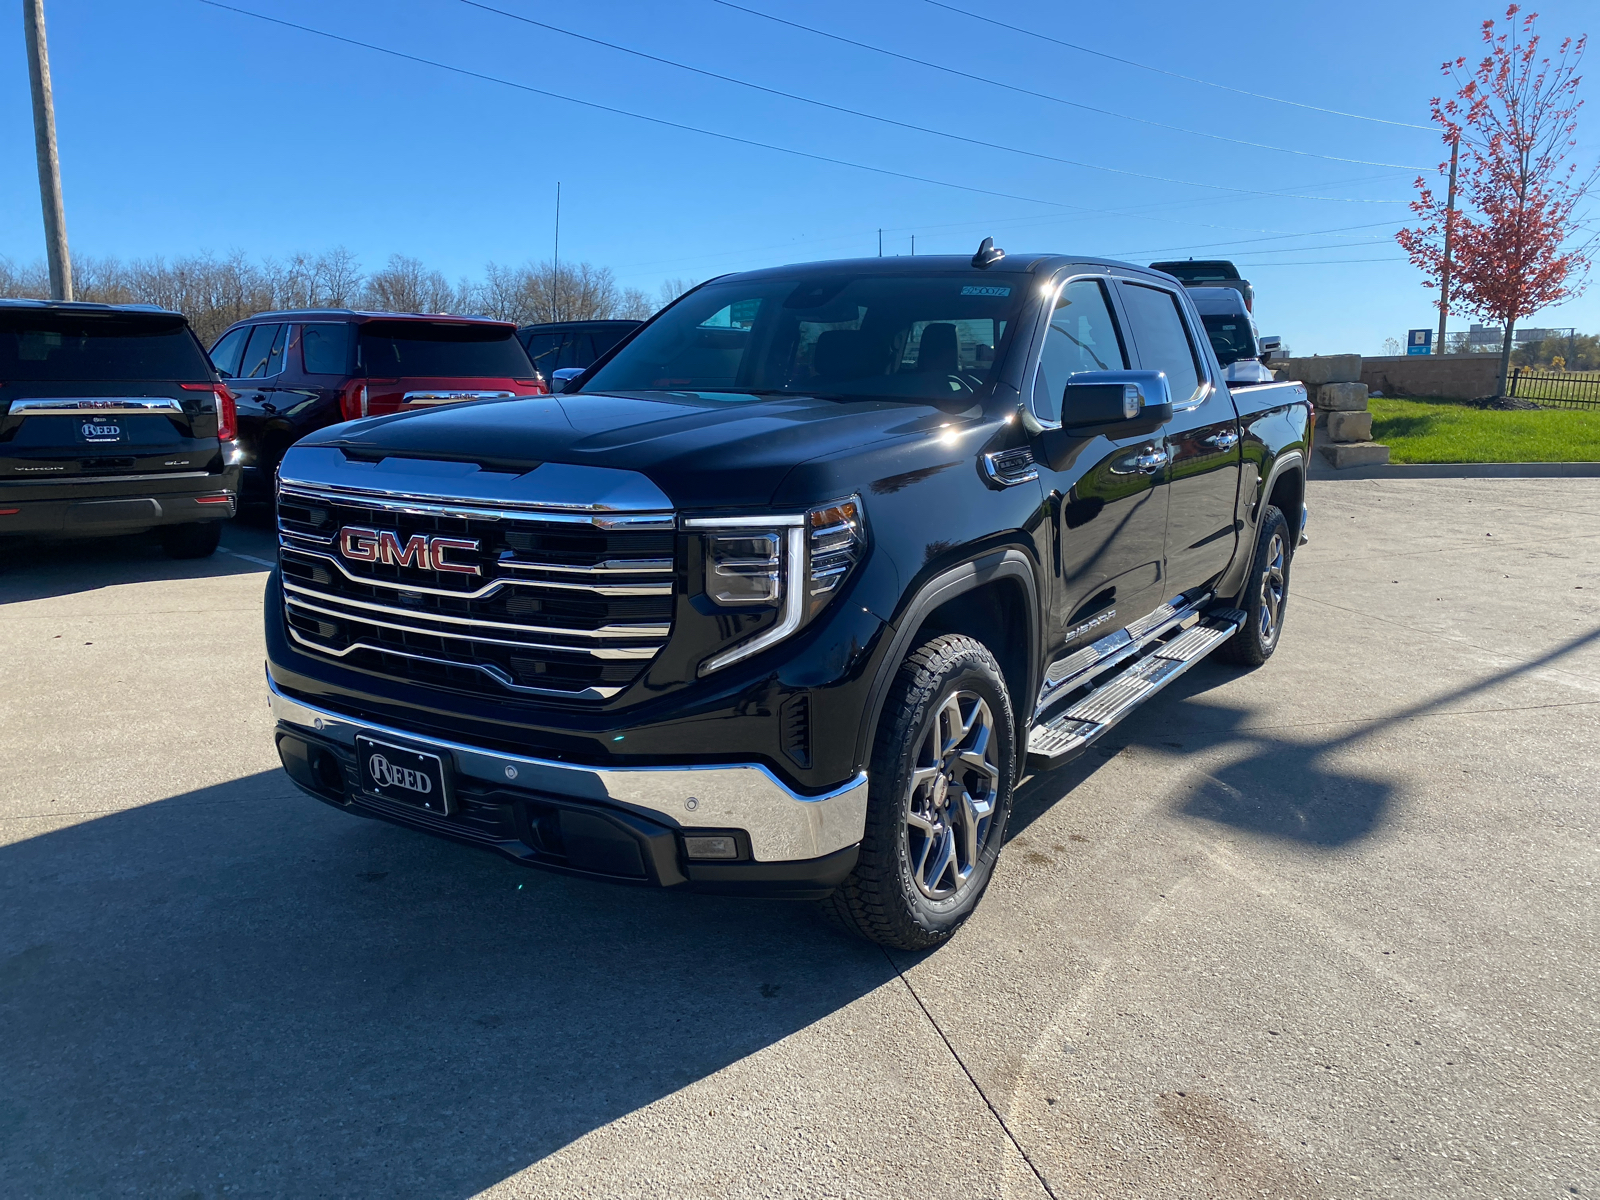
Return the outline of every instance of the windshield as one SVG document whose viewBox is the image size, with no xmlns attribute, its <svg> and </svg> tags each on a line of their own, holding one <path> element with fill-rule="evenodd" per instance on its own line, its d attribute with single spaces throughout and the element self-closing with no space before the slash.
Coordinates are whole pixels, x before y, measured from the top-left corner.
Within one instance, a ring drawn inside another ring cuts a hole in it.
<svg viewBox="0 0 1600 1200">
<path fill-rule="evenodd" d="M 0 314 L 0 381 L 206 381 L 214 377 L 206 356 L 182 317 L 174 315 L 128 315 L 21 310 Z"/>
<path fill-rule="evenodd" d="M 533 367 L 513 328 L 500 325 L 477 325 L 407 321 L 372 321 L 361 326 L 358 342 L 358 364 L 368 377 L 427 377 L 532 378 Z"/>
<path fill-rule="evenodd" d="M 1202 319 L 1209 339 L 1220 365 L 1226 366 L 1233 362 L 1247 358 L 1253 359 L 1259 356 L 1252 327 L 1246 315 L 1242 314 L 1203 315 Z"/>
<path fill-rule="evenodd" d="M 666 390 L 756 394 L 797 393 L 897 399 L 947 399 L 974 395 L 991 381 L 1002 342 L 1024 300 L 1030 275 L 991 273 L 976 280 L 970 270 L 943 274 L 796 276 L 715 283 L 689 294 L 651 323 L 584 384 L 584 390 Z"/>
</svg>

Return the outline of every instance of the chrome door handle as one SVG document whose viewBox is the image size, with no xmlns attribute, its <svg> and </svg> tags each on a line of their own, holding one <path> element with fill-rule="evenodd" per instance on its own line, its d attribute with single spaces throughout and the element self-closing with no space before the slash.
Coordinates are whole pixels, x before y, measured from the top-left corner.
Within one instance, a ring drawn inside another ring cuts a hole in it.
<svg viewBox="0 0 1600 1200">
<path fill-rule="evenodd" d="M 1141 452 L 1134 460 L 1135 466 L 1146 473 L 1155 473 L 1168 463 L 1169 457 L 1165 449 L 1159 448 L 1153 448 Z"/>
<path fill-rule="evenodd" d="M 1239 442 L 1239 435 L 1235 430 L 1227 429 L 1209 437 L 1205 440 L 1220 450 L 1225 451 L 1232 449 Z"/>
</svg>

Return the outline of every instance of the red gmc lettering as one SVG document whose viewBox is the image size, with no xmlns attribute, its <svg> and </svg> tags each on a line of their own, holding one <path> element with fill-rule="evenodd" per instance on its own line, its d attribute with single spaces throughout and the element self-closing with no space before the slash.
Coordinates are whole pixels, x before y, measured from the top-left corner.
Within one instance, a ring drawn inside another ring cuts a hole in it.
<svg viewBox="0 0 1600 1200">
<path fill-rule="evenodd" d="M 402 566 L 414 565 L 427 570 L 431 565 L 427 538 L 421 534 L 413 535 L 402 548 L 395 533 L 383 530 L 379 535 L 377 551 L 379 560 L 387 564 Z"/>
<path fill-rule="evenodd" d="M 339 550 L 342 556 L 353 561 L 374 562 L 377 558 L 378 531 L 359 527 L 344 527 L 340 532 Z"/>
<path fill-rule="evenodd" d="M 413 535 L 402 544 L 395 532 L 350 526 L 340 529 L 338 544 L 340 555 L 349 560 L 363 562 L 380 562 L 388 565 L 410 566 L 442 572 L 479 576 L 483 572 L 478 564 L 448 561 L 445 552 L 453 550 L 476 552 L 480 547 L 478 540 L 439 536 L 430 538 L 420 533 Z"/>
<path fill-rule="evenodd" d="M 475 552 L 479 547 L 478 541 L 474 540 L 444 537 L 436 537 L 431 540 L 429 548 L 431 553 L 433 569 L 441 572 L 458 573 L 476 576 L 481 574 L 481 569 L 477 564 L 455 563 L 446 561 L 444 554 L 447 549 L 458 549 Z"/>
</svg>

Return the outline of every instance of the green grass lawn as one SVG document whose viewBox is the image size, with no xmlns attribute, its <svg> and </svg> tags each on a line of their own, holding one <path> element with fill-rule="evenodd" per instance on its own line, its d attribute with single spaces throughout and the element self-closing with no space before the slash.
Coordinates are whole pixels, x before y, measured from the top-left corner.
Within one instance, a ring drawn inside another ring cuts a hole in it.
<svg viewBox="0 0 1600 1200">
<path fill-rule="evenodd" d="M 1369 407 L 1374 416 L 1372 440 L 1391 446 L 1392 463 L 1461 463 L 1500 462 L 1600 461 L 1600 410 L 1492 411 L 1444 400 L 1372 398 Z"/>
</svg>

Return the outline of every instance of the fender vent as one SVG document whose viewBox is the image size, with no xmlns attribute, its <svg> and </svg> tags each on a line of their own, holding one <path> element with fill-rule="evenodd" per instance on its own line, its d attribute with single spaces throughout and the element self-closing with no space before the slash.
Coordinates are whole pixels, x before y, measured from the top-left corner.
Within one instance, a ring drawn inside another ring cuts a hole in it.
<svg viewBox="0 0 1600 1200">
<path fill-rule="evenodd" d="M 803 694 L 789 698 L 780 709 L 782 747 L 786 755 L 800 767 L 807 768 L 811 767 L 810 706 L 809 695 Z"/>
</svg>

